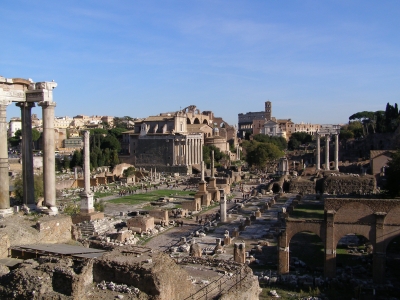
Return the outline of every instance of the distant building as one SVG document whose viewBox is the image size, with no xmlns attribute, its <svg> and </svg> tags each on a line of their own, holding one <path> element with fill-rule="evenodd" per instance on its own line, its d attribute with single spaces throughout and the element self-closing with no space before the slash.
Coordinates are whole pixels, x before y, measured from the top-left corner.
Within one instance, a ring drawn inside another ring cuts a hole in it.
<svg viewBox="0 0 400 300">
<path fill-rule="evenodd" d="M 265 104 L 265 109 L 264 111 L 256 112 L 248 112 L 244 114 L 242 113 L 238 114 L 238 137 L 243 138 L 245 137 L 246 132 L 250 133 L 251 135 L 253 132 L 253 120 L 270 120 L 272 117 L 272 104 L 270 101 L 266 101 Z"/>
<path fill-rule="evenodd" d="M 8 137 L 13 137 L 17 131 L 22 129 L 21 119 L 16 117 L 14 117 L 10 119 L 8 130 Z"/>
</svg>

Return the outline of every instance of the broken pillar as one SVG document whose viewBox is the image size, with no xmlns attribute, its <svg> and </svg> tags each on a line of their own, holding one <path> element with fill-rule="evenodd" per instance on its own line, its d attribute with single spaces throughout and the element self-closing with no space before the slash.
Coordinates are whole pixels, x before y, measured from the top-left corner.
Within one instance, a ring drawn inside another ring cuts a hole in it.
<svg viewBox="0 0 400 300">
<path fill-rule="evenodd" d="M 245 263 L 246 257 L 245 247 L 245 243 L 235 243 L 234 246 L 234 261 L 238 263 Z"/>
</svg>

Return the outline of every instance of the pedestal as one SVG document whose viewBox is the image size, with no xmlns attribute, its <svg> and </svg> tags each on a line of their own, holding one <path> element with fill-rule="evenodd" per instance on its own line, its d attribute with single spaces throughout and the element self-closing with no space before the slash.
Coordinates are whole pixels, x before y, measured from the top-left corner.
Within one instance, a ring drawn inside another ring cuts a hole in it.
<svg viewBox="0 0 400 300">
<path fill-rule="evenodd" d="M 13 210 L 12 208 L 8 208 L 6 209 L 0 209 L 0 218 L 3 218 L 13 215 Z"/>
<path fill-rule="evenodd" d="M 93 193 L 83 191 L 80 195 L 81 201 L 81 206 L 80 204 L 81 209 L 82 210 L 80 210 L 82 214 L 89 214 L 94 212 L 93 199 Z"/>
</svg>

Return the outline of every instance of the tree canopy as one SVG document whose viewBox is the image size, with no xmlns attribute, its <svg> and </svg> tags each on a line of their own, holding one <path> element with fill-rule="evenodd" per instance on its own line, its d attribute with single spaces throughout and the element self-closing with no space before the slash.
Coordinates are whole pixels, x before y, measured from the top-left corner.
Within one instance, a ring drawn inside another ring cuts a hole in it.
<svg viewBox="0 0 400 300">
<path fill-rule="evenodd" d="M 255 140 L 251 141 L 242 141 L 242 148 L 244 148 L 246 153 L 246 160 L 249 166 L 253 166 L 261 168 L 265 168 L 269 162 L 271 162 L 283 156 L 284 152 L 278 148 L 275 144 L 268 142 L 259 142 Z"/>
<path fill-rule="evenodd" d="M 290 136 L 288 144 L 288 149 L 291 150 L 299 149 L 300 145 L 312 142 L 312 136 L 309 134 L 305 132 L 295 132 Z"/>
<path fill-rule="evenodd" d="M 385 188 L 389 195 L 389 196 L 393 197 L 400 196 L 400 150 L 397 151 L 397 152 L 393 154 L 391 161 L 388 162 L 388 167 L 386 170 L 386 183 Z"/>
</svg>

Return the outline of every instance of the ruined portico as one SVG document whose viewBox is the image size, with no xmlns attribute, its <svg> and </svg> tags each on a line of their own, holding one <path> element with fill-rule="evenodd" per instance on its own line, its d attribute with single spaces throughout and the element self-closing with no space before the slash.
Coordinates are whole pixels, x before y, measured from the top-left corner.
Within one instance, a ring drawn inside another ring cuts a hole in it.
<svg viewBox="0 0 400 300">
<path fill-rule="evenodd" d="M 334 160 L 334 171 L 339 171 L 339 161 L 338 163 L 339 155 L 339 141 L 340 125 L 321 125 L 321 128 L 315 132 L 316 140 L 316 171 L 321 170 L 320 147 L 320 138 L 323 137 L 325 138 L 325 170 L 330 171 L 329 150 L 330 141 L 333 137 L 335 139 Z"/>
<path fill-rule="evenodd" d="M 23 200 L 25 205 L 31 208 L 36 208 L 34 196 L 33 177 L 33 163 L 31 123 L 31 109 L 37 102 L 43 109 L 43 138 L 44 142 L 43 161 L 44 166 L 43 170 L 44 186 L 44 206 L 41 211 L 51 214 L 57 214 L 55 184 L 54 129 L 54 112 L 55 102 L 53 102 L 53 90 L 58 84 L 54 82 L 41 82 L 35 83 L 31 80 L 16 78 L 11 79 L 0 76 L 0 182 L 0 216 L 5 216 L 11 214 L 9 194 L 8 165 L 7 136 L 6 109 L 8 105 L 15 101 L 21 109 L 23 141 L 22 143 L 24 196 Z"/>
</svg>

